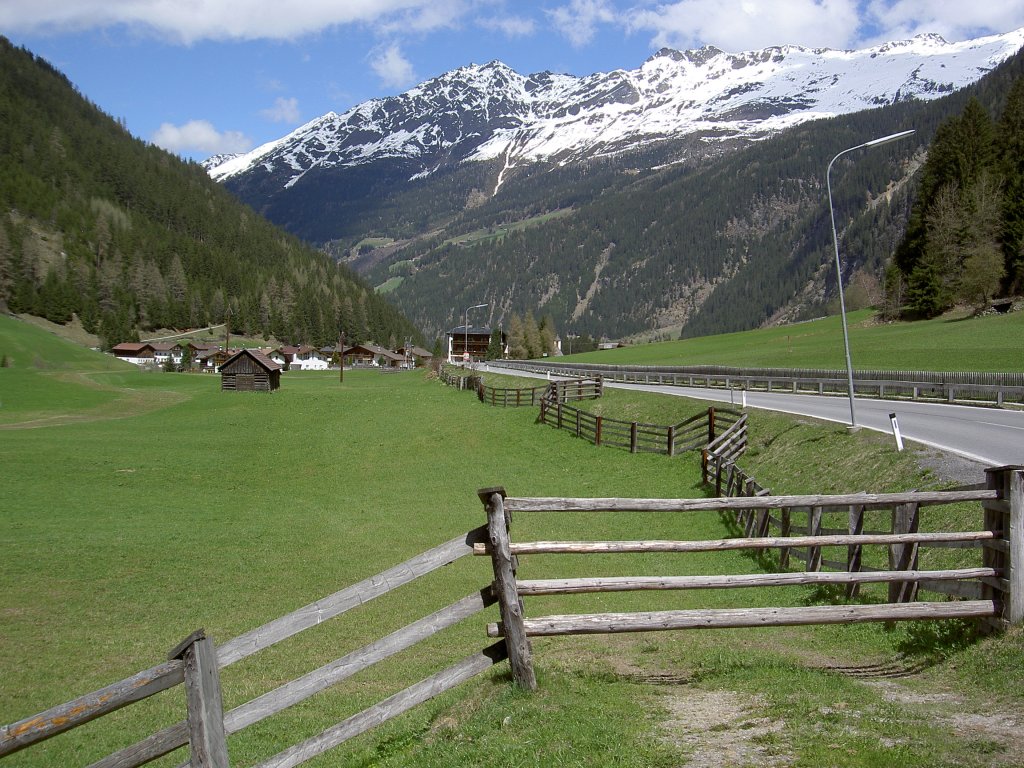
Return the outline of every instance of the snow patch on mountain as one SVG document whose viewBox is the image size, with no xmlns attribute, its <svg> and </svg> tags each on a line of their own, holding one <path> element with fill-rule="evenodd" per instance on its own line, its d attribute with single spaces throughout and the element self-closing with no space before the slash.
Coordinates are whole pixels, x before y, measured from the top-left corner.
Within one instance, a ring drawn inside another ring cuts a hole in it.
<svg viewBox="0 0 1024 768">
<path fill-rule="evenodd" d="M 546 72 L 523 76 L 500 62 L 465 66 L 425 82 L 396 97 L 366 101 L 341 114 L 329 113 L 244 155 L 212 158 L 203 164 L 213 178 L 220 181 L 251 172 L 274 174 L 288 188 L 318 168 L 362 165 L 384 159 L 407 160 L 412 177 L 427 175 L 448 162 L 501 159 L 506 171 L 519 163 L 549 160 L 565 163 L 591 156 L 615 154 L 664 139 L 695 135 L 709 141 L 727 138 L 759 138 L 806 121 L 869 109 L 907 99 L 934 99 L 972 83 L 1024 46 L 1024 30 L 951 44 L 936 35 L 924 35 L 855 52 L 785 46 L 734 54 L 709 46 L 692 51 L 660 50 L 635 70 L 620 70 L 581 77 Z"/>
</svg>

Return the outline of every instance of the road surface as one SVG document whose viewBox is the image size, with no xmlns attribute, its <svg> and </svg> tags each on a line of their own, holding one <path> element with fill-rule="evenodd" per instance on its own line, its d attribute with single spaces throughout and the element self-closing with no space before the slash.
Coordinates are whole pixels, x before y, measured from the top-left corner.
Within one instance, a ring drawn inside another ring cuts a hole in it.
<svg viewBox="0 0 1024 768">
<path fill-rule="evenodd" d="M 890 414 L 895 413 L 900 432 L 905 441 L 913 441 L 957 454 L 989 466 L 1024 465 L 1024 411 L 986 407 L 973 407 L 923 401 L 859 399 L 855 401 L 856 418 L 859 426 L 888 434 L 893 432 Z M 848 397 L 826 396 L 772 392 L 748 391 L 745 406 L 811 417 L 846 424 L 851 422 Z M 630 384 L 605 382 L 608 387 L 646 391 L 742 405 L 742 393 L 738 391 L 659 385 Z M 516 375 L 546 378 L 543 374 L 534 374 L 508 369 Z"/>
</svg>

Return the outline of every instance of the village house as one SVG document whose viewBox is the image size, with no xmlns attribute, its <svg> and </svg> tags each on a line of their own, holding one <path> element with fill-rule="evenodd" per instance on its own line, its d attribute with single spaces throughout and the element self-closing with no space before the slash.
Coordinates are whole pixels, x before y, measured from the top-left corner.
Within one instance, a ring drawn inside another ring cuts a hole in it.
<svg viewBox="0 0 1024 768">
<path fill-rule="evenodd" d="M 115 345 L 110 352 L 117 358 L 139 366 L 151 366 L 155 365 L 155 351 L 152 344 L 141 342 L 126 342 Z"/>
<path fill-rule="evenodd" d="M 459 326 L 447 332 L 447 358 L 449 363 L 455 363 L 485 360 L 493 329 L 486 327 Z M 507 337 L 505 333 L 501 331 L 501 341 L 502 355 L 506 354 Z"/>
<path fill-rule="evenodd" d="M 286 370 L 326 370 L 330 364 L 330 358 L 323 355 L 319 350 L 309 345 L 284 345 L 271 352 L 270 359 L 285 367 Z"/>
<path fill-rule="evenodd" d="M 161 367 L 165 366 L 169 360 L 176 366 L 181 365 L 185 350 L 179 343 L 160 342 L 149 344 L 153 347 L 155 363 Z"/>
</svg>

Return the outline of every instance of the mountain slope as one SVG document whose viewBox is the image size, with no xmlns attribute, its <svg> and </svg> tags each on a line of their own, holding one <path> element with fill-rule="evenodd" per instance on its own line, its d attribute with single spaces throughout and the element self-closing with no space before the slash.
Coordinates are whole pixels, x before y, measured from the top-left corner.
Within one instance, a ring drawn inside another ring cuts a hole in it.
<svg viewBox="0 0 1024 768">
<path fill-rule="evenodd" d="M 459 160 L 501 160 L 505 166 L 538 161 L 564 162 L 630 150 L 658 140 L 693 134 L 709 139 L 736 137 L 757 138 L 812 119 L 850 113 L 908 99 L 933 99 L 973 82 L 1024 45 L 1024 29 L 1010 34 L 951 44 L 932 34 L 859 51 L 811 50 L 793 45 L 731 55 L 712 47 L 686 52 L 662 49 L 636 70 L 601 73 L 582 78 L 548 73 L 522 76 L 500 62 L 463 67 L 426 82 L 396 97 L 365 102 L 343 114 L 328 113 L 285 137 L 239 157 L 206 163 L 214 179 L 223 180 L 248 173 L 267 173 L 291 189 L 308 175 L 332 167 L 354 167 L 397 158 L 407 159 L 422 175 Z"/>
<path fill-rule="evenodd" d="M 275 335 L 283 340 L 325 343 L 336 339 L 341 324 L 351 337 L 385 341 L 417 334 L 412 325 L 351 272 L 260 218 L 209 179 L 202 168 L 132 138 L 120 125 L 82 98 L 61 74 L 44 61 L 0 37 L 0 225 L 0 301 L 14 311 L 42 315 L 57 322 L 67 322 L 75 313 L 90 332 L 99 332 L 108 344 L 122 341 L 136 329 L 198 326 L 230 319 L 233 330 L 252 335 Z"/>
<path fill-rule="evenodd" d="M 456 70 L 393 99 L 379 100 L 312 123 L 281 140 L 214 169 L 234 192 L 272 219 L 351 262 L 430 334 L 460 323 L 461 307 L 488 301 L 493 325 L 526 311 L 551 316 L 559 330 L 609 336 L 709 333 L 746 328 L 823 311 L 836 286 L 828 267 L 831 239 L 823 175 L 830 158 L 845 148 L 913 126 L 919 133 L 900 144 L 849 157 L 833 173 L 837 220 L 853 249 L 844 248 L 845 280 L 856 279 L 863 300 L 873 299 L 877 276 L 902 232 L 913 190 L 911 180 L 939 120 L 963 106 L 962 85 L 975 82 L 1024 43 L 1024 31 L 951 46 L 932 36 L 853 53 L 783 47 L 739 56 L 716 51 L 660 52 L 637 70 L 576 78 L 548 74 L 523 77 L 498 63 Z M 389 244 L 380 250 L 359 241 L 369 236 Z"/>
</svg>

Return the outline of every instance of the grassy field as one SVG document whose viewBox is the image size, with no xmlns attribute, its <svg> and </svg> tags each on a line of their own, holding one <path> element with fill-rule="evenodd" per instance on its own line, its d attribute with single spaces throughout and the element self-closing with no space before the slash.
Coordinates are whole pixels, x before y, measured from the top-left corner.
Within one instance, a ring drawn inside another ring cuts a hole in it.
<svg viewBox="0 0 1024 768">
<path fill-rule="evenodd" d="M 963 316 L 952 316 L 910 323 L 878 323 L 873 310 L 863 310 L 849 314 L 851 358 L 855 369 L 1024 372 L 1024 312 L 976 318 Z M 824 368 L 846 368 L 840 317 L 834 316 L 804 323 L 716 336 L 650 344 L 570 356 L 570 360 L 628 365 L 716 365 L 746 367 Z"/>
<path fill-rule="evenodd" d="M 698 457 L 662 457 L 599 449 L 535 422 L 535 409 L 492 409 L 417 372 L 389 375 L 351 371 L 339 385 L 335 374 L 292 373 L 273 395 L 219 393 L 217 376 L 144 373 L 0 317 L 0 351 L 13 358 L 13 367 L 0 369 L 0 671 L 0 724 L 14 721 L 158 663 L 180 639 L 200 626 L 221 642 L 408 558 L 484 522 L 476 489 L 501 484 L 513 495 L 700 496 Z M 539 640 L 534 647 L 541 691 L 531 697 L 511 687 L 505 665 L 320 759 L 316 766 L 678 766 L 723 737 L 722 755 L 741 741 L 751 751 L 735 765 L 997 765 L 1015 755 L 1003 742 L 889 699 L 889 691 L 842 672 L 848 668 L 918 670 L 906 687 L 920 697 L 958 690 L 954 711 L 1021 712 L 1021 633 L 977 643 L 963 626 L 938 634 L 928 625 L 906 625 L 708 632 Z M 491 580 L 486 560 L 468 558 L 224 671 L 225 704 L 230 708 L 480 588 Z M 936 483 L 912 458 L 867 432 L 850 438 L 839 428 L 753 413 L 752 467 L 777 491 L 822 490 L 890 490 Z M 481 647 L 496 609 L 230 739 L 232 765 L 250 765 Z M 180 688 L 6 759 L 3 766 L 84 765 L 183 716 L 183 697 Z M 675 538 L 724 536 L 728 529 L 717 516 L 562 516 L 517 516 L 513 529 L 520 538 Z M 527 613 L 812 603 L 823 598 L 808 588 L 758 591 L 604 595 L 529 600 Z M 752 572 L 761 566 L 750 557 L 717 554 L 678 559 L 648 555 L 626 559 L 532 558 L 523 564 L 523 576 L 685 572 Z M 707 407 L 698 402 L 615 392 L 602 406 L 621 414 L 642 410 L 669 424 Z M 697 710 L 718 714 L 708 725 L 687 721 Z M 785 467 L 812 465 L 817 469 L 800 476 Z"/>
</svg>

